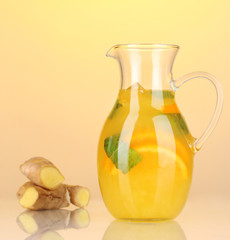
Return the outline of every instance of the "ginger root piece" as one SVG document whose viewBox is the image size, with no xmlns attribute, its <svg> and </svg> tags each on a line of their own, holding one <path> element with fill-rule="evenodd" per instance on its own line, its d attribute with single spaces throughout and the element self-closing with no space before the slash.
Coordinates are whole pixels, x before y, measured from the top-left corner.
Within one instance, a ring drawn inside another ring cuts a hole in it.
<svg viewBox="0 0 230 240">
<path fill-rule="evenodd" d="M 19 200 L 19 204 L 23 207 L 32 210 L 37 210 L 56 209 L 70 206 L 69 205 L 67 189 L 65 185 L 60 185 L 57 189 L 53 190 L 48 190 L 36 185 L 35 184 L 31 182 L 26 182 L 23 186 L 22 185 L 18 191 L 17 196 Z"/>
<path fill-rule="evenodd" d="M 53 163 L 46 159 L 42 157 L 35 157 L 28 160 L 20 166 L 20 169 L 23 174 L 27 177 L 34 183 L 45 188 L 52 190 L 58 188 L 62 183 L 65 179 L 63 176 Z"/>
<path fill-rule="evenodd" d="M 27 209 L 36 210 L 52 209 L 56 209 L 68 206 L 70 202 L 79 207 L 84 207 L 88 204 L 90 197 L 89 189 L 81 186 L 75 185 L 75 186 L 63 184 L 64 178 L 63 176 L 53 163 L 46 159 L 42 157 L 35 157 L 28 160 L 20 166 L 20 171 L 32 181 L 28 182 L 21 187 L 18 192 L 18 196 L 20 205 Z"/>
<path fill-rule="evenodd" d="M 26 240 L 64 240 L 64 238 L 58 233 L 57 232 L 48 230 L 48 231 L 43 232 L 38 234 L 32 235 L 25 239 Z"/>
<path fill-rule="evenodd" d="M 79 186 L 66 185 L 69 192 L 70 200 L 71 203 L 79 207 L 83 207 L 87 206 L 90 198 L 90 194 L 89 189 L 85 187 Z"/>
</svg>

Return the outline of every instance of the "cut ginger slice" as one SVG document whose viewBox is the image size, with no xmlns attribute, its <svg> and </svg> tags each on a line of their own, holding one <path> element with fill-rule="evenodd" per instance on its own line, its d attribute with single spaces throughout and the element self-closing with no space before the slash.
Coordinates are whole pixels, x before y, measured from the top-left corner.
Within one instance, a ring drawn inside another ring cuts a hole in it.
<svg viewBox="0 0 230 240">
<path fill-rule="evenodd" d="M 58 187 L 64 180 L 64 178 L 58 170 L 54 167 L 43 167 L 45 168 L 41 169 L 40 175 L 40 179 L 44 187 L 48 189 L 54 189 Z"/>
<path fill-rule="evenodd" d="M 36 202 L 39 197 L 39 193 L 38 192 L 35 188 L 31 186 L 30 188 L 29 186 L 22 196 L 19 201 L 20 205 L 24 207 L 25 208 L 29 208 Z"/>
<path fill-rule="evenodd" d="M 70 202 L 75 205 L 79 207 L 84 207 L 88 205 L 90 198 L 90 193 L 88 188 L 76 185 L 77 186 L 66 185 L 69 193 L 70 198 Z"/>
<path fill-rule="evenodd" d="M 62 183 L 65 179 L 63 176 L 53 163 L 46 159 L 42 157 L 35 157 L 28 160 L 20 166 L 20 169 L 23 174 L 31 180 L 35 184 L 45 188 L 51 190 L 57 189 Z"/>
</svg>

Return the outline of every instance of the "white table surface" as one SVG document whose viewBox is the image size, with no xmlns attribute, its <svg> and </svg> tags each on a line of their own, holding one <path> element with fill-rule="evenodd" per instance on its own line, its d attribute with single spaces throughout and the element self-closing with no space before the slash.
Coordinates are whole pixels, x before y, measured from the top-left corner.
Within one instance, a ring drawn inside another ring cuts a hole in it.
<svg viewBox="0 0 230 240">
<path fill-rule="evenodd" d="M 197 240 L 201 239 L 214 240 L 230 240 L 230 202 L 228 198 L 215 195 L 216 196 L 198 196 L 189 199 L 184 209 L 178 217 L 173 221 L 153 223 L 142 223 L 124 222 L 116 220 L 109 214 L 101 200 L 92 200 L 86 209 L 90 217 L 89 225 L 86 227 L 76 229 L 72 228 L 68 228 L 57 230 L 50 226 L 46 226 L 46 232 L 55 231 L 54 238 L 47 240 L 74 240 L 78 239 L 85 240 L 116 240 L 188 240 Z M 4 199 L 0 199 L 0 229 L 0 240 L 34 240 L 43 239 L 41 234 L 30 235 L 22 230 L 17 223 L 16 219 L 25 210 L 20 207 L 15 199 Z M 73 211 L 75 207 L 72 207 L 67 210 Z"/>
</svg>

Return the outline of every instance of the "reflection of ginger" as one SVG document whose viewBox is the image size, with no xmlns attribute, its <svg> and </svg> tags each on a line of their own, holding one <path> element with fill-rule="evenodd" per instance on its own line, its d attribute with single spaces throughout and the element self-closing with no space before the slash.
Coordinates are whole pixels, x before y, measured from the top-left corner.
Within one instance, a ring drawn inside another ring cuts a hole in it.
<svg viewBox="0 0 230 240">
<path fill-rule="evenodd" d="M 44 231 L 51 230 L 57 231 L 58 230 L 69 228 L 74 228 L 76 229 L 86 227 L 89 225 L 89 221 L 90 221 L 88 212 L 84 209 L 80 208 L 73 211 L 70 211 L 62 209 L 55 210 L 37 211 L 30 211 L 28 210 L 19 215 L 17 219 L 17 222 L 20 228 L 27 233 L 35 235 L 36 234 L 37 235 L 44 232 Z M 40 238 L 35 238 L 38 239 Z"/>
<path fill-rule="evenodd" d="M 24 240 L 64 240 L 64 239 L 61 235 L 54 231 L 46 231 L 44 232 L 30 236 Z"/>
<path fill-rule="evenodd" d="M 69 228 L 73 228 L 75 229 L 87 227 L 89 224 L 90 220 L 88 212 L 84 209 L 80 208 L 81 209 L 77 209 L 71 212 L 70 216 L 70 220 L 68 226 Z"/>
<path fill-rule="evenodd" d="M 66 226 L 68 226 L 71 212 L 67 210 L 62 209 L 58 209 L 58 210 L 35 211 L 26 210 L 18 216 L 17 221 L 18 224 L 22 230 L 30 234 L 32 234 L 43 231 L 49 229 L 56 230 L 66 228 Z"/>
<path fill-rule="evenodd" d="M 89 203 L 90 194 L 88 188 L 83 187 L 78 185 L 74 186 L 62 184 L 64 178 L 58 169 L 54 165 L 54 164 L 44 158 L 40 157 L 36 157 L 30 159 L 20 166 L 20 170 L 32 181 L 24 184 L 18 191 L 17 195 L 21 206 L 33 210 L 56 209 L 69 206 L 69 201 L 75 205 L 79 207 L 84 207 Z"/>
</svg>

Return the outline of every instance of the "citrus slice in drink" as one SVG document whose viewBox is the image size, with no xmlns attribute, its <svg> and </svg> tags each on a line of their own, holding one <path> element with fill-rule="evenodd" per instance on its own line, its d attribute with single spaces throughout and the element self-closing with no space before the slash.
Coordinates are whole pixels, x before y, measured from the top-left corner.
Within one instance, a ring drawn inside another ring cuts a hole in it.
<svg viewBox="0 0 230 240">
<path fill-rule="evenodd" d="M 131 154 L 133 150 L 137 154 L 133 154 L 133 158 L 134 157 L 139 153 L 141 156 L 141 161 L 137 161 L 133 167 L 129 169 L 134 175 L 138 172 L 144 174 L 150 171 L 150 172 L 157 171 L 158 168 L 164 169 L 165 172 L 170 171 L 172 175 L 172 171 L 176 171 L 178 177 L 178 173 L 183 179 L 188 179 L 188 171 L 185 160 L 187 153 L 182 144 L 179 140 L 167 134 L 162 133 L 160 139 L 162 144 L 159 144 L 157 140 L 156 134 L 153 129 L 144 129 L 146 130 L 137 131 L 132 134 L 132 136 L 129 134 L 123 135 L 122 141 L 128 145 L 131 150 L 130 150 L 128 154 Z M 115 175 L 121 172 L 116 166 L 112 160 L 106 154 L 103 160 L 103 168 L 108 174 Z M 121 146 L 118 146 L 118 149 L 122 150 Z M 129 172 L 121 171 L 125 174 Z M 130 160 L 128 156 L 127 160 Z M 118 161 L 122 159 L 117 159 Z"/>
<path fill-rule="evenodd" d="M 182 143 L 178 139 L 174 138 L 174 142 L 170 143 L 170 137 L 166 135 L 164 136 L 164 140 L 165 145 L 158 145 L 156 134 L 152 131 L 148 130 L 144 130 L 137 133 L 137 132 L 133 134 L 131 143 L 130 147 L 140 153 L 143 157 L 143 163 L 139 163 L 144 165 L 144 162 L 149 163 L 154 158 L 158 160 L 158 168 L 164 168 L 168 167 L 172 169 L 173 167 L 177 169 L 181 175 L 183 179 L 188 179 L 188 171 L 186 163 L 183 159 L 186 158 L 187 154 L 186 150 L 183 147 Z M 160 136 L 163 138 L 163 134 Z M 150 157 L 152 159 L 146 159 Z M 147 164 L 146 167 L 147 170 Z"/>
<path fill-rule="evenodd" d="M 135 149 L 141 154 L 150 153 L 157 154 L 158 158 L 158 167 L 163 168 L 171 165 L 175 165 L 179 170 L 184 180 L 188 178 L 188 174 L 187 167 L 185 163 L 179 155 L 169 149 L 168 149 L 164 147 L 155 145 L 156 146 L 150 145 L 146 145 Z"/>
<path fill-rule="evenodd" d="M 117 174 L 118 174 L 118 170 L 115 165 L 110 158 L 109 158 L 105 155 L 104 159 L 103 160 L 103 170 L 111 175 L 113 175 L 113 176 Z"/>
</svg>

